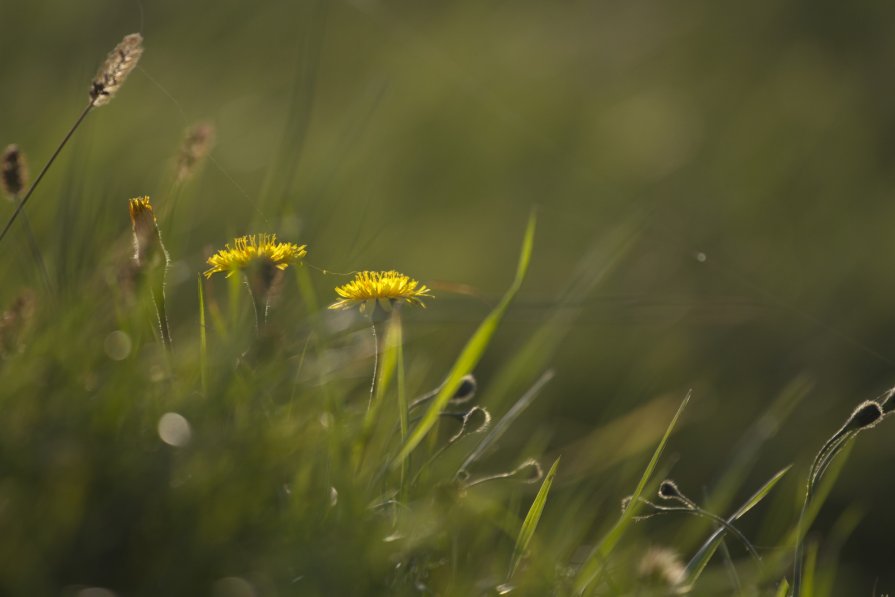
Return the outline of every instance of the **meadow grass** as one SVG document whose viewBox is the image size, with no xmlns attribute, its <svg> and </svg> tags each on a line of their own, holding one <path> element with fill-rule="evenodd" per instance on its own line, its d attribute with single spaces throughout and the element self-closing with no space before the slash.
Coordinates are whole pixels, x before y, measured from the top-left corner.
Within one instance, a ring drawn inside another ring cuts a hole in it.
<svg viewBox="0 0 895 597">
<path fill-rule="evenodd" d="M 418 307 L 439 308 L 439 293 L 395 270 L 351 272 L 355 280 L 335 286 L 313 246 L 251 230 L 207 257 L 208 270 L 187 275 L 198 280 L 196 293 L 172 302 L 165 289 L 173 260 L 162 236 L 187 227 L 178 219 L 189 213 L 189 178 L 207 154 L 213 129 L 203 124 L 187 133 L 175 176 L 177 189 L 159 226 L 149 197 L 123 197 L 109 224 L 118 241 L 84 250 L 107 255 L 102 268 L 82 267 L 35 292 L 21 286 L 0 320 L 0 375 L 5 416 L 0 418 L 0 454 L 5 465 L 0 483 L 0 593 L 21 595 L 82 594 L 99 587 L 120 595 L 429 595 L 619 595 L 718 594 L 815 596 L 832 594 L 835 578 L 817 568 L 821 544 L 807 534 L 859 433 L 877 425 L 895 406 L 891 392 L 861 404 L 818 451 L 790 519 L 776 528 L 775 544 L 756 545 L 738 525 L 748 512 L 760 513 L 791 467 L 774 472 L 758 489 L 744 494 L 747 469 L 758 468 L 765 443 L 809 390 L 798 384 L 783 392 L 758 429 L 747 429 L 731 465 L 700 506 L 665 477 L 671 465 L 666 448 L 700 398 L 688 390 L 673 412 L 665 399 L 633 412 L 633 422 L 649 449 L 604 456 L 620 465 L 601 472 L 630 487 L 620 515 L 616 505 L 625 495 L 601 495 L 603 477 L 563 471 L 567 459 L 544 437 L 532 437 L 512 454 L 498 449 L 562 369 L 550 363 L 576 313 L 573 300 L 591 292 L 639 235 L 637 224 L 620 224 L 610 252 L 600 244 L 581 261 L 553 310 L 510 353 L 497 356 L 496 374 L 484 384 L 475 376 L 537 257 L 535 210 L 519 234 L 518 261 L 506 288 L 451 360 L 432 359 L 424 373 L 416 330 Z M 142 55 L 142 37 L 127 36 L 108 57 L 90 87 L 90 102 L 27 190 L 15 192 L 15 208 L 0 236 L 0 247 L 15 240 L 8 234 L 57 157 L 91 109 L 109 102 Z M 681 513 L 685 528 L 676 544 L 656 546 L 648 526 Z M 596 429 L 592 437 L 602 446 L 616 437 L 611 429 Z M 836 535 L 842 542 L 855 524 L 845 521 Z M 37 250 L 32 266 L 51 276 Z M 740 493 L 746 499 L 730 513 L 730 505 Z M 655 492 L 672 507 L 645 498 Z"/>
</svg>

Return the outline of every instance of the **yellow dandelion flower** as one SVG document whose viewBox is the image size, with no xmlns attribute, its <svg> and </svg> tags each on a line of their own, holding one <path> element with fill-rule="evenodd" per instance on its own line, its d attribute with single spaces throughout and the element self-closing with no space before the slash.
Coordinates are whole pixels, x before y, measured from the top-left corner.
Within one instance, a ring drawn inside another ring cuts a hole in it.
<svg viewBox="0 0 895 597">
<path fill-rule="evenodd" d="M 429 298 L 434 298 L 430 293 L 430 289 L 405 275 L 393 270 L 380 272 L 364 271 L 357 273 L 354 280 L 344 285 L 338 287 L 334 290 L 341 298 L 328 308 L 333 309 L 347 309 L 357 305 L 363 313 L 368 306 L 373 308 L 377 302 L 386 310 L 390 309 L 393 303 L 400 301 L 404 301 L 410 304 L 426 307 L 420 299 L 424 297 Z"/>
<path fill-rule="evenodd" d="M 238 271 L 243 270 L 252 265 L 269 265 L 283 271 L 291 264 L 299 262 L 307 253 L 306 246 L 285 242 L 277 242 L 275 234 L 245 235 L 235 239 L 232 248 L 229 243 L 221 250 L 208 259 L 207 263 L 213 267 L 203 273 L 208 279 L 216 272 L 227 272 L 227 277 Z"/>
</svg>

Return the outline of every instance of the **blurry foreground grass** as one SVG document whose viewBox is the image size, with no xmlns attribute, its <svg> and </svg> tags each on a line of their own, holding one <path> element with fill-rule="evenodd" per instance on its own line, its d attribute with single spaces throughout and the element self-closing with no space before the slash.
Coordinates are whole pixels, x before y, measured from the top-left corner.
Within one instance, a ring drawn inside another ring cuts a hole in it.
<svg viewBox="0 0 895 597">
<path fill-rule="evenodd" d="M 413 126 L 435 157 L 384 188 L 407 186 L 404 202 L 349 210 L 333 198 L 337 186 L 369 184 L 364 177 L 342 177 L 342 155 L 370 117 L 323 106 L 321 113 L 345 127 L 324 137 L 330 159 L 311 156 L 304 204 L 292 203 L 297 164 L 305 149 L 321 39 L 322 3 L 294 9 L 305 19 L 283 134 L 256 199 L 214 157 L 215 126 L 203 121 L 189 127 L 171 168 L 158 165 L 162 134 L 128 143 L 129 151 L 110 157 L 90 125 L 117 127 L 140 120 L 139 112 L 93 111 L 27 209 L 42 214 L 33 225 L 22 216 L 3 240 L 3 312 L 0 329 L 0 593 L 98 595 L 94 586 L 121 595 L 494 595 L 660 595 L 682 592 L 711 595 L 836 595 L 840 554 L 864 514 L 854 482 L 847 487 L 847 508 L 816 523 L 859 433 L 879 423 L 892 409 L 890 393 L 858 406 L 838 404 L 817 429 L 799 423 L 800 405 L 814 391 L 808 375 L 747 370 L 738 354 L 701 365 L 727 374 L 784 380 L 751 421 L 735 401 L 713 411 L 701 395 L 673 342 L 657 353 L 638 345 L 636 359 L 669 361 L 676 377 L 618 382 L 621 389 L 640 388 L 648 398 L 632 403 L 632 392 L 599 403 L 601 418 L 593 423 L 594 393 L 574 388 L 574 380 L 621 377 L 612 360 L 627 335 L 591 337 L 573 356 L 563 350 L 602 282 L 617 271 L 637 245 L 669 240 L 679 211 L 609 199 L 600 215 L 607 223 L 586 247 L 563 253 L 520 224 L 529 207 L 474 205 L 477 221 L 463 216 L 463 193 L 446 202 L 430 179 L 447 169 L 439 154 L 452 146 L 454 129 L 419 114 Z M 690 189 L 673 174 L 697 147 L 696 124 L 680 117 L 687 98 L 646 94 L 622 103 L 596 129 L 617 141 L 599 190 L 609 198 L 639 176 Z M 475 186 L 507 178 L 529 197 L 562 192 L 531 174 L 555 166 L 537 131 L 520 126 L 513 131 L 539 149 L 515 165 L 538 183 L 475 169 L 486 145 L 462 145 L 463 184 Z M 107 103 L 128 60 L 112 53 L 89 89 L 91 105 Z M 629 280 L 681 275 L 665 252 L 626 264 Z M 500 338 L 530 269 L 540 268 L 541 310 L 523 304 L 507 337 Z M 476 263 L 455 257 L 471 230 L 485 230 L 501 247 Z M 255 173 L 253 152 L 275 145 L 256 128 L 257 140 L 227 145 L 229 161 Z M 787 68 L 824 90 L 825 74 L 798 65 L 822 63 L 810 46 L 792 51 Z M 424 265 L 431 260 L 458 280 L 486 271 L 491 289 L 506 288 L 499 299 L 467 283 L 432 280 Z M 733 193 L 753 200 L 782 179 L 782 167 L 764 166 L 768 174 Z M 804 126 L 814 129 L 848 97 L 821 97 Z M 717 155 L 722 171 L 758 142 L 746 134 Z M 443 230 L 442 244 L 423 245 L 415 222 L 424 213 Z M 233 202 L 202 189 L 201 171 L 213 166 Z M 371 253 L 383 270 L 413 262 L 412 276 L 360 273 Z M 398 155 L 418 151 L 396 128 L 379 134 Z M 584 221 L 595 212 L 575 203 L 546 213 Z M 574 396 L 572 421 L 561 421 L 558 385 Z M 725 278 L 750 289 L 749 279 L 721 266 L 711 284 Z M 401 40 L 417 35 L 398 18 L 384 25 Z M 710 479 L 694 478 L 716 456 L 729 459 Z M 590 178 L 580 163 L 561 176 L 564 185 Z M 849 335 L 829 333 L 877 359 L 886 358 Z M 723 346 L 761 345 L 744 333 L 724 338 Z M 360 103 L 378 105 L 385 84 L 370 87 Z M 450 66 L 452 61 L 418 40 L 428 60 Z M 549 114 L 564 135 L 577 128 L 564 114 Z M 247 112 L 253 96 L 235 99 L 227 114 Z M 521 11 L 515 33 L 538 32 Z M 33 174 L 53 150 L 30 154 Z M 158 190 L 152 201 L 134 198 L 128 225 L 127 198 Z M 207 265 L 233 276 L 201 277 Z M 11 206 L 30 195 L 19 183 Z M 389 224 L 370 234 L 366 218 Z M 588 161 L 595 150 L 592 138 L 581 145 Z M 239 240 L 204 264 L 228 238 Z M 663 481 L 678 462 L 679 483 Z M 771 247 L 747 242 L 746 247 L 773 255 Z M 509 257 L 522 243 L 515 274 Z M 372 168 L 389 152 L 376 147 Z M 556 44 L 544 61 L 568 51 Z M 747 118 L 732 128 L 752 131 Z M 827 419 L 846 422 L 834 433 Z M 411 81 L 422 67 L 408 65 Z"/>
</svg>

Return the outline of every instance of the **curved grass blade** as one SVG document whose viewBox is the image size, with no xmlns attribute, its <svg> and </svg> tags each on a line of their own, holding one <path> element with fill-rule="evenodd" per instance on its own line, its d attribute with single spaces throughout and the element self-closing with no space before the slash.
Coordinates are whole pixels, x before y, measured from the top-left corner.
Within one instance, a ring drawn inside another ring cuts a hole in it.
<svg viewBox="0 0 895 597">
<path fill-rule="evenodd" d="M 561 458 L 557 458 L 552 465 L 539 490 L 521 526 L 514 549 L 507 577 L 508 581 L 512 578 L 523 556 L 527 551 L 540 519 Z"/>
<path fill-rule="evenodd" d="M 778 587 L 776 594 L 776 597 L 787 597 L 790 587 L 788 581 L 785 579 L 783 579 Z"/>
<path fill-rule="evenodd" d="M 724 526 L 715 530 L 704 543 L 690 561 L 685 569 L 684 582 L 685 586 L 692 586 L 698 578 L 719 546 L 728 529 Z M 726 520 L 727 525 L 731 525 L 758 504 L 773 488 L 791 468 L 791 464 L 776 473 L 735 512 Z"/>
<path fill-rule="evenodd" d="M 457 475 L 461 475 L 465 471 L 483 455 L 505 432 L 510 426 L 535 399 L 544 385 L 554 377 L 554 370 L 550 369 L 544 372 L 535 383 L 513 406 L 498 422 L 469 455 L 457 471 Z"/>
<path fill-rule="evenodd" d="M 471 372 L 480 360 L 510 303 L 522 285 L 528 268 L 532 251 L 536 220 L 534 211 L 529 217 L 514 281 L 499 303 L 485 319 L 464 347 L 438 394 L 433 400 L 420 422 L 414 429 L 393 462 L 392 467 L 398 467 L 417 446 L 436 423 L 441 412 L 459 387 L 463 377 Z"/>
<path fill-rule="evenodd" d="M 582 566 L 575 580 L 574 593 L 579 595 L 584 593 L 599 574 L 605 561 L 611 553 L 633 520 L 640 503 L 640 498 L 656 467 L 667 442 L 675 426 L 692 395 L 692 390 L 687 393 L 677 411 L 668 426 L 631 497 L 630 503 L 617 522 L 594 549 Z"/>
</svg>

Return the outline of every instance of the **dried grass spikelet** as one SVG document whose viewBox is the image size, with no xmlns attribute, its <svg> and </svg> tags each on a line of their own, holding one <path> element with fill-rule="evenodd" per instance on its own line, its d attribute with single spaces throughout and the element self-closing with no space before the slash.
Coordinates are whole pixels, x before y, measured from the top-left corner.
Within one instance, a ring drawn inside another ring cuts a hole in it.
<svg viewBox="0 0 895 597">
<path fill-rule="evenodd" d="M 638 568 L 638 574 L 642 579 L 671 588 L 680 586 L 685 577 L 685 566 L 678 553 L 665 547 L 650 547 L 641 559 Z"/>
<path fill-rule="evenodd" d="M 215 141 L 215 126 L 208 122 L 202 122 L 188 128 L 176 160 L 176 182 L 181 183 L 192 177 L 201 161 L 210 153 Z"/>
<path fill-rule="evenodd" d="M 98 107 L 109 103 L 130 73 L 136 66 L 143 52 L 142 37 L 138 32 L 125 36 L 121 41 L 108 55 L 105 61 L 97 73 L 92 82 L 89 94 L 91 101 L 91 106 Z"/>
<path fill-rule="evenodd" d="M 0 157 L 0 185 L 10 201 L 17 201 L 22 191 L 27 187 L 28 181 L 28 169 L 24 154 L 22 153 L 17 145 L 13 144 L 7 146 Z"/>
</svg>

